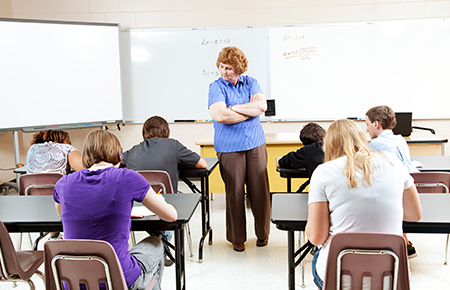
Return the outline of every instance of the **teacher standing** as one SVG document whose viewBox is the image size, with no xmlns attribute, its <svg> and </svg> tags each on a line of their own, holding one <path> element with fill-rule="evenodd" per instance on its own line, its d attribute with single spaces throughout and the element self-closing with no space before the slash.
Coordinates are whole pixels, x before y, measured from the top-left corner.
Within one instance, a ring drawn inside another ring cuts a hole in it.
<svg viewBox="0 0 450 290">
<path fill-rule="evenodd" d="M 235 47 L 224 47 L 220 53 L 216 63 L 221 75 L 219 79 L 210 84 L 208 106 L 214 122 L 214 146 L 219 160 L 221 176 L 225 184 L 226 198 L 226 239 L 233 244 L 233 250 L 240 252 L 245 250 L 246 232 L 245 185 L 247 192 L 247 197 L 250 202 L 255 224 L 255 231 L 257 239 L 256 245 L 262 247 L 267 245 L 270 231 L 270 199 L 267 169 L 267 153 L 264 133 L 259 116 L 266 111 L 267 105 L 265 97 L 257 80 L 249 76 L 242 75 L 247 69 L 248 61 L 242 51 Z"/>
</svg>

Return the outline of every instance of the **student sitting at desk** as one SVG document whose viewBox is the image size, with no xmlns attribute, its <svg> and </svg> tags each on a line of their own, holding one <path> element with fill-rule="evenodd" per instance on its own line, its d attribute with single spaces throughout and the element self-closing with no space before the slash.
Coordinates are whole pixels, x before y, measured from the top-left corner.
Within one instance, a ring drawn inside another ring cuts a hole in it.
<svg viewBox="0 0 450 290">
<path fill-rule="evenodd" d="M 157 116 L 153 116 L 146 120 L 143 126 L 142 132 L 144 141 L 123 153 L 122 166 L 135 170 L 164 170 L 169 174 L 174 192 L 177 192 L 178 181 L 179 173 L 178 166 L 182 165 L 194 168 L 206 168 L 207 164 L 205 160 L 196 153 L 190 150 L 178 141 L 169 137 L 170 133 L 169 123 L 164 118 Z"/>
<path fill-rule="evenodd" d="M 315 123 L 309 123 L 304 126 L 300 132 L 300 139 L 304 146 L 296 151 L 292 151 L 278 160 L 277 165 L 278 167 L 295 169 L 302 168 L 306 168 L 309 178 L 318 165 L 323 163 L 324 157 L 323 145 L 323 141 L 325 137 L 325 130 L 319 125 Z"/>
<path fill-rule="evenodd" d="M 152 116 L 145 121 L 142 131 L 144 141 L 123 153 L 122 166 L 135 170 L 161 170 L 165 171 L 169 174 L 174 192 L 175 194 L 178 190 L 178 181 L 179 173 L 178 166 L 181 165 L 196 168 L 207 168 L 206 160 L 201 157 L 196 153 L 187 148 L 177 140 L 169 138 L 170 130 L 168 122 L 163 118 L 159 116 Z M 173 231 L 164 231 L 162 233 L 169 242 L 172 239 Z M 169 266 L 173 264 L 172 260 L 167 257 L 165 259 L 165 265 Z M 165 251 L 169 251 L 168 246 Z"/>
<path fill-rule="evenodd" d="M 60 173 L 64 175 L 70 172 L 71 168 L 76 171 L 83 169 L 81 154 L 71 143 L 69 135 L 67 132 L 60 130 L 47 130 L 45 131 L 39 131 L 33 135 L 30 148 L 27 154 L 27 173 Z M 62 239 L 62 234 L 58 232 L 50 232 L 50 239 Z"/>
<path fill-rule="evenodd" d="M 67 132 L 60 130 L 49 130 L 45 131 L 40 131 L 34 134 L 30 145 L 32 145 L 28 151 L 27 158 L 27 173 L 60 173 L 64 175 L 69 172 L 70 168 L 76 171 L 81 170 L 83 167 L 81 159 L 81 155 L 77 149 L 71 145 L 69 134 Z"/>
<path fill-rule="evenodd" d="M 353 121 L 344 119 L 336 121 L 329 127 L 324 143 L 325 153 L 325 163 L 318 166 L 312 176 L 309 190 L 308 211 L 306 234 L 312 244 L 323 247 L 315 255 L 312 262 L 312 268 L 315 284 L 322 290 L 330 241 L 333 235 L 342 232 L 364 232 L 385 233 L 402 235 L 402 221 L 416 222 L 421 218 L 421 206 L 417 190 L 414 181 L 398 158 L 389 152 L 371 151 L 368 146 L 365 134 L 359 126 Z"/>
<path fill-rule="evenodd" d="M 369 146 L 372 150 L 379 151 L 385 151 L 390 152 L 397 156 L 409 172 L 418 172 L 418 170 L 412 165 L 410 155 L 409 147 L 405 139 L 400 135 L 394 135 L 393 130 L 397 123 L 395 113 L 389 106 L 377 106 L 367 110 L 365 122 L 367 126 L 367 130 L 372 140 L 369 144 Z M 406 234 L 403 234 L 407 242 L 408 258 L 413 258 L 418 256 L 415 248 L 412 243 L 408 238 Z"/>
<path fill-rule="evenodd" d="M 61 216 L 66 239 L 86 239 L 103 240 L 109 242 L 115 250 L 121 264 L 128 288 L 134 290 L 145 290 L 154 275 L 157 281 L 154 289 L 160 289 L 161 280 L 164 267 L 163 256 L 163 249 L 161 238 L 153 235 L 146 238 L 129 250 L 128 242 L 131 225 L 131 212 L 134 200 L 140 202 L 165 221 L 172 222 L 177 219 L 177 212 L 173 206 L 166 203 L 163 196 L 155 193 L 148 182 L 139 174 L 132 170 L 117 168 L 121 160 L 121 146 L 117 138 L 111 133 L 105 130 L 98 130 L 88 133 L 84 145 L 82 159 L 85 169 L 63 177 L 56 184 L 54 191 L 54 197 L 57 212 Z"/>
</svg>

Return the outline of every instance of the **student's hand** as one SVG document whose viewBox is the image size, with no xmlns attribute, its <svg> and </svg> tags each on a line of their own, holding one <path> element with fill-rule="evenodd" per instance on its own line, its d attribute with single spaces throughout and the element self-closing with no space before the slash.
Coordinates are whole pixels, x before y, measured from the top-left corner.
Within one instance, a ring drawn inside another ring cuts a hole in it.
<svg viewBox="0 0 450 290">
<path fill-rule="evenodd" d="M 133 214 L 132 212 L 131 217 L 132 218 L 143 218 L 146 217 L 142 214 Z"/>
</svg>

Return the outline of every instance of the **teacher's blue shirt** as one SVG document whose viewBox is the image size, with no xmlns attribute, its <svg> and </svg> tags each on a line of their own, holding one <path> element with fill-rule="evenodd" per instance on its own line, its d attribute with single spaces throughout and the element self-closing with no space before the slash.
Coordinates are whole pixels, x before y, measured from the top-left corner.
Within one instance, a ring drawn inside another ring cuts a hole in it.
<svg viewBox="0 0 450 290">
<path fill-rule="evenodd" d="M 214 147 L 217 152 L 225 153 L 249 150 L 260 146 L 264 144 L 266 140 L 262 126 L 260 122 L 260 116 L 252 117 L 242 122 L 234 124 L 223 124 L 214 121 Z M 209 91 L 208 108 L 214 103 L 224 101 L 227 107 L 234 105 L 249 103 L 251 94 L 263 93 L 256 79 L 249 76 L 240 76 L 236 86 L 229 82 L 227 82 L 222 77 L 210 84 Z"/>
</svg>

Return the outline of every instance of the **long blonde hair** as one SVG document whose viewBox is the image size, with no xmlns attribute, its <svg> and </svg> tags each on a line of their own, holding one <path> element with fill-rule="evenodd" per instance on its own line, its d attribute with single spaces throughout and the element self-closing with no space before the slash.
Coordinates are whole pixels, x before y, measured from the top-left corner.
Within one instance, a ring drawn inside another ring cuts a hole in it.
<svg viewBox="0 0 450 290">
<path fill-rule="evenodd" d="M 372 169 L 371 165 L 374 152 L 369 149 L 367 139 L 361 128 L 353 121 L 345 119 L 335 121 L 331 124 L 327 132 L 324 143 L 325 151 L 325 162 L 344 156 L 347 156 L 347 161 L 344 167 L 344 174 L 348 180 L 348 187 L 353 188 L 358 186 L 358 182 L 356 173 L 358 168 L 362 170 L 363 174 L 363 181 L 366 186 L 372 185 L 371 179 Z"/>
</svg>

